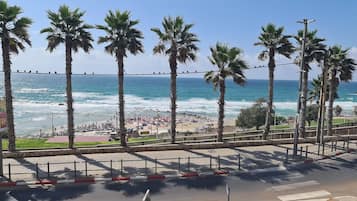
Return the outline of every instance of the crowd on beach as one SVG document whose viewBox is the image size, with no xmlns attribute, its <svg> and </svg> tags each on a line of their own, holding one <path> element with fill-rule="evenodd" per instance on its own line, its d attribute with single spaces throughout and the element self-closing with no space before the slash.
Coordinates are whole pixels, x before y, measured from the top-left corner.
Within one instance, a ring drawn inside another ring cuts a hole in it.
<svg viewBox="0 0 357 201">
<path fill-rule="evenodd" d="M 133 137 L 141 135 L 161 135 L 169 132 L 170 126 L 170 112 L 164 112 L 158 113 L 155 114 L 151 113 L 142 114 L 128 118 L 126 120 L 126 125 L 127 133 Z M 177 132 L 202 133 L 207 133 L 208 130 L 215 127 L 215 120 L 206 116 L 190 113 L 179 113 L 177 116 Z M 77 125 L 75 128 L 76 135 L 110 135 L 116 134 L 118 127 L 118 114 L 116 114 L 104 121 L 100 121 L 90 122 L 82 124 Z M 60 127 L 47 130 L 40 133 L 40 137 L 62 136 L 66 134 L 66 130 L 64 125 Z"/>
</svg>

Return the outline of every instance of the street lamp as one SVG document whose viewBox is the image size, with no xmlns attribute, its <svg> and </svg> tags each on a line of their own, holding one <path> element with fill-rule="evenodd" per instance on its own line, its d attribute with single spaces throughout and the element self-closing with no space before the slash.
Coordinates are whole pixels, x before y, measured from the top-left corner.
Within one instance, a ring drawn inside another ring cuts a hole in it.
<svg viewBox="0 0 357 201">
<path fill-rule="evenodd" d="M 301 78 L 307 74 L 307 70 L 304 68 L 305 64 L 305 56 L 306 36 L 307 32 L 308 24 L 313 22 L 316 20 L 312 19 L 308 20 L 309 19 L 304 19 L 301 21 L 297 21 L 297 23 L 301 23 L 304 24 L 303 38 L 302 45 L 302 50 L 300 66 L 300 70 L 299 89 L 299 95 L 297 108 L 297 112 L 295 122 L 294 142 L 293 151 L 293 156 L 295 157 L 297 156 L 299 135 L 303 133 L 301 132 L 305 132 L 303 124 L 304 124 L 303 119 L 302 117 L 306 115 L 305 114 L 306 107 L 301 108 L 302 104 L 307 100 L 303 91 L 305 91 L 306 83 L 303 85 L 302 81 L 307 82 L 307 80 Z"/>
</svg>

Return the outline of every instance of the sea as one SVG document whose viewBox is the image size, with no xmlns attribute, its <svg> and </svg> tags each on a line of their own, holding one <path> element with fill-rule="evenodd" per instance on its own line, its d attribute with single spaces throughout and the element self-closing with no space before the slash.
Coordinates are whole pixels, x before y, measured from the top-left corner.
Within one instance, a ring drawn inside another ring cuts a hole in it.
<svg viewBox="0 0 357 201">
<path fill-rule="evenodd" d="M 66 99 L 65 95 L 66 83 L 65 74 L 41 74 L 13 73 L 12 78 L 12 83 L 14 103 L 15 125 L 17 135 L 24 135 L 37 134 L 41 131 L 50 130 L 53 122 L 55 127 L 66 126 Z M 72 75 L 74 106 L 74 117 L 76 125 L 108 120 L 114 116 L 118 110 L 117 75 Z M 126 116 L 130 118 L 140 115 L 154 115 L 159 112 L 167 113 L 170 108 L 170 77 L 125 76 L 125 108 Z M 218 91 L 215 91 L 212 85 L 205 82 L 204 78 L 197 78 L 177 77 L 177 92 L 178 96 L 177 111 L 181 113 L 191 113 L 216 118 L 217 114 L 217 105 Z M 236 85 L 231 80 L 227 80 L 226 100 L 225 113 L 227 118 L 235 119 L 241 109 L 249 107 L 259 98 L 267 98 L 268 80 L 247 80 L 245 86 Z M 274 106 L 278 115 L 289 116 L 295 116 L 298 93 L 298 81 L 275 80 L 274 93 Z M 342 83 L 339 88 L 339 98 L 335 104 L 341 106 L 345 114 L 352 114 L 353 109 L 357 104 L 357 82 Z M 0 79 L 1 95 L 3 95 L 3 77 L 1 74 Z"/>
</svg>

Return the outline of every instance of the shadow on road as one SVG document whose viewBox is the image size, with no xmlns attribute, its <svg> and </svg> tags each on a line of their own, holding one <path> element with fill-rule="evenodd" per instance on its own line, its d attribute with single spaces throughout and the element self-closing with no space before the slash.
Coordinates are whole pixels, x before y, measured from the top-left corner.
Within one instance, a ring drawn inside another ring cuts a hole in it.
<svg viewBox="0 0 357 201">
<path fill-rule="evenodd" d="M 86 185 L 82 184 L 84 185 L 76 185 L 76 187 L 70 186 L 61 186 L 54 188 L 46 189 L 41 187 L 33 188 L 23 188 L 10 191 L 6 192 L 7 191 L 0 191 L 0 200 L 9 201 L 15 200 L 20 201 L 38 200 L 57 201 L 63 201 L 65 200 L 79 198 L 85 194 L 92 192 L 92 188 L 90 185 Z"/>
<path fill-rule="evenodd" d="M 150 194 L 158 194 L 160 193 L 162 189 L 166 187 L 166 183 L 161 181 L 149 181 L 145 182 L 128 182 L 120 184 L 118 183 L 106 183 L 105 185 L 105 189 L 115 191 L 122 192 L 123 194 L 124 195 L 128 197 L 137 196 L 137 195 L 142 193 L 143 194 L 145 193 L 147 189 L 150 189 Z"/>
</svg>

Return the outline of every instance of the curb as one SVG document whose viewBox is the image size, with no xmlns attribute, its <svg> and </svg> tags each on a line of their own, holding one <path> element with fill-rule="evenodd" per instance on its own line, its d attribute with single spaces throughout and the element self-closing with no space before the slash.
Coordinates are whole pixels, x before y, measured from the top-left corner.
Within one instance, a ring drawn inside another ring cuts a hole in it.
<svg viewBox="0 0 357 201">
<path fill-rule="evenodd" d="M 57 180 L 53 180 L 43 179 L 44 180 L 39 180 L 35 182 L 35 184 L 42 185 L 53 185 L 57 184 Z"/>
<path fill-rule="evenodd" d="M 114 177 L 110 180 L 113 181 L 130 181 L 130 177 Z"/>
<path fill-rule="evenodd" d="M 228 175 L 229 173 L 229 171 L 225 170 L 215 170 L 214 173 L 214 175 Z"/>
<path fill-rule="evenodd" d="M 154 175 L 149 175 L 147 176 L 147 180 L 165 180 L 166 179 L 165 175 L 161 175 L 158 174 Z"/>
<path fill-rule="evenodd" d="M 96 181 L 97 180 L 93 177 L 88 177 L 90 178 L 78 178 L 74 180 L 74 183 L 95 183 Z"/>
<path fill-rule="evenodd" d="M 12 182 L 8 181 L 10 182 L 2 182 L 0 183 L 0 187 L 11 187 L 16 186 L 16 182 Z"/>
<path fill-rule="evenodd" d="M 182 173 L 181 176 L 181 177 L 186 178 L 198 177 L 199 176 L 198 172 L 184 172 L 186 173 Z"/>
</svg>

